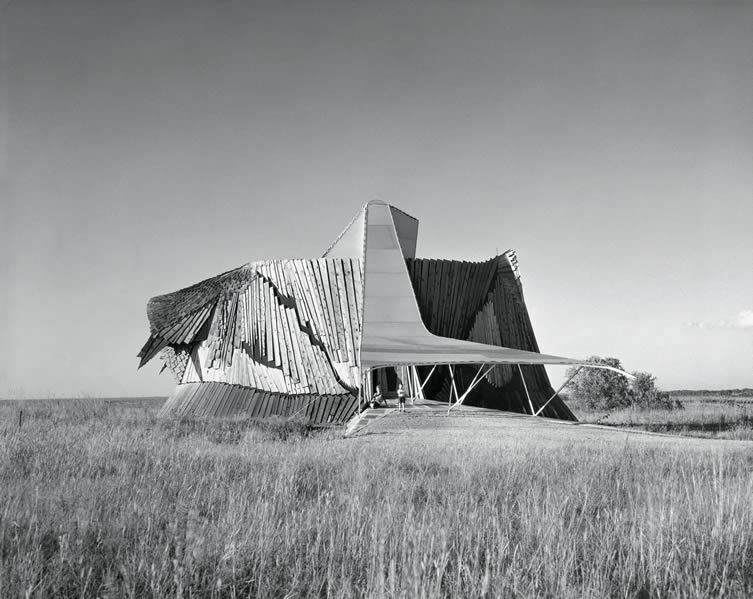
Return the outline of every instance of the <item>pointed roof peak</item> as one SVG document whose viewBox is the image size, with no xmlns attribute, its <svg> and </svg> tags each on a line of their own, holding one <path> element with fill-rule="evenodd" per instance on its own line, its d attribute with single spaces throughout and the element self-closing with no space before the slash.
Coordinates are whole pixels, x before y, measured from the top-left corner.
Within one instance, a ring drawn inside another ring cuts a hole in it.
<svg viewBox="0 0 753 599">
<path fill-rule="evenodd" d="M 322 255 L 326 258 L 363 258 L 365 239 L 365 224 L 369 215 L 375 210 L 384 214 L 382 218 L 383 224 L 393 228 L 400 242 L 400 246 L 405 258 L 414 258 L 415 254 L 418 226 L 418 220 L 397 207 L 381 200 L 371 200 L 366 202 Z"/>
</svg>

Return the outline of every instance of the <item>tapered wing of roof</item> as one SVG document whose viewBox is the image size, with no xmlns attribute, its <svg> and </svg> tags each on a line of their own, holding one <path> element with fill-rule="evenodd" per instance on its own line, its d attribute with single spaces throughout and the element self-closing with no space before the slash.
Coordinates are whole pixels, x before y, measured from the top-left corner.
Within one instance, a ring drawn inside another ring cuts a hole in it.
<svg viewBox="0 0 753 599">
<path fill-rule="evenodd" d="M 375 201 L 367 203 L 363 211 L 363 248 L 364 278 L 363 317 L 360 356 L 361 367 L 365 369 L 385 366 L 476 363 L 549 364 L 577 365 L 583 362 L 574 359 L 438 336 L 429 332 L 424 325 L 406 266 L 405 237 L 412 237 L 414 252 L 416 235 L 404 225 L 414 218 L 408 215 L 395 217 L 395 209 L 384 202 Z M 403 237 L 400 236 L 398 222 L 402 223 Z"/>
</svg>

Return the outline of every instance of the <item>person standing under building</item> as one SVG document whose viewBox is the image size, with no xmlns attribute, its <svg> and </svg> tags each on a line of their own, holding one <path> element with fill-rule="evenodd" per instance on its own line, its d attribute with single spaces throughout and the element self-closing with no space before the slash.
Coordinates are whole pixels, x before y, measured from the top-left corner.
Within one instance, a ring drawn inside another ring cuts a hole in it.
<svg viewBox="0 0 753 599">
<path fill-rule="evenodd" d="M 401 412 L 405 411 L 405 402 L 406 394 L 404 389 L 402 383 L 398 387 L 397 393 L 398 401 L 398 407 Z"/>
</svg>

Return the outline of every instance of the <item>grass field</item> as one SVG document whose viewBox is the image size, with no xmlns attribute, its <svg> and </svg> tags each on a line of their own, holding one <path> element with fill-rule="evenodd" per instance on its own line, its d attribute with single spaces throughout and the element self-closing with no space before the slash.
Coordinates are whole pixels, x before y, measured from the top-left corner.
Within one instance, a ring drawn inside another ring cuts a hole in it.
<svg viewBox="0 0 753 599">
<path fill-rule="evenodd" d="M 706 395 L 675 395 L 676 399 L 680 400 L 683 409 L 667 410 L 663 409 L 645 410 L 628 408 L 611 411 L 588 410 L 571 401 L 568 404 L 581 422 L 596 422 L 609 426 L 638 428 L 655 432 L 660 432 L 708 438 L 753 440 L 753 396 L 741 396 L 737 397 Z"/>
<path fill-rule="evenodd" d="M 24 404 L 24 419 L 18 427 L 19 403 L 0 405 L 0 597 L 354 597 L 744 597 L 753 594 L 753 442 L 665 437 L 546 422 L 523 417 L 408 417 L 383 419 L 365 435 L 345 439 L 339 430 L 314 430 L 301 423 L 159 421 L 154 417 L 159 402 L 77 401 Z"/>
</svg>

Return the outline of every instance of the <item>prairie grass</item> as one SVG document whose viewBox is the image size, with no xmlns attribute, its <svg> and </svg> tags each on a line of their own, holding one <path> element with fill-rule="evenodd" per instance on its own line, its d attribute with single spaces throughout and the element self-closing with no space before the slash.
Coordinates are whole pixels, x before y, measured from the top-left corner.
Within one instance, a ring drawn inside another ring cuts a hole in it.
<svg viewBox="0 0 753 599">
<path fill-rule="evenodd" d="M 93 406 L 91 411 L 31 411 L 19 430 L 16 407 L 0 407 L 0 597 L 668 597 L 746 597 L 753 593 L 753 451 L 748 443 L 708 443 L 709 450 L 606 443 L 572 446 L 495 443 L 486 436 L 461 438 L 430 433 L 405 439 L 389 433 L 345 440 L 336 430 L 316 431 L 302 423 L 159 421 L 152 408 Z"/>
<path fill-rule="evenodd" d="M 753 440 L 753 404 L 750 398 L 737 399 L 681 397 L 683 409 L 650 409 L 626 408 L 610 411 L 589 410 L 573 402 L 568 403 L 581 422 L 597 423 L 612 426 L 638 428 L 655 432 L 664 432 L 699 437 L 726 439 Z"/>
</svg>

